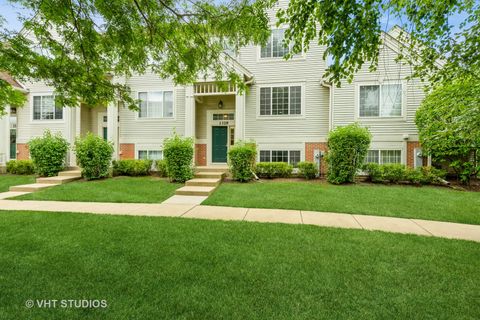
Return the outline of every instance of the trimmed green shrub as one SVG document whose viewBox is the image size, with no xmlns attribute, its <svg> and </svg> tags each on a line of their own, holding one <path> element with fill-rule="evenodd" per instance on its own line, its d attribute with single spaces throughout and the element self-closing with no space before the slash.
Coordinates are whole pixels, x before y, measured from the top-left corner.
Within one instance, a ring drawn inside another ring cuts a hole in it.
<svg viewBox="0 0 480 320">
<path fill-rule="evenodd" d="M 440 183 L 445 178 L 446 174 L 444 170 L 433 168 L 433 167 L 407 168 L 403 165 L 399 164 L 391 164 L 379 165 L 374 163 L 364 164 L 363 170 L 367 173 L 369 181 L 376 183 L 392 183 L 407 182 L 415 184 L 431 184 Z"/>
<path fill-rule="evenodd" d="M 444 170 L 435 168 L 430 166 L 425 166 L 427 167 L 422 167 L 415 169 L 420 171 L 422 175 L 422 180 L 419 182 L 422 184 L 427 184 L 438 183 L 445 179 L 447 172 Z"/>
<path fill-rule="evenodd" d="M 161 177 L 167 177 L 168 175 L 166 161 L 164 160 L 156 160 L 154 163 L 155 171 L 156 169 L 156 174 Z"/>
<path fill-rule="evenodd" d="M 113 176 L 144 176 L 149 175 L 151 170 L 153 161 L 145 159 L 130 159 L 124 160 L 113 161 L 112 166 L 113 164 Z"/>
<path fill-rule="evenodd" d="M 367 130 L 356 123 L 343 127 L 339 127 L 329 132 L 328 139 L 328 151 L 326 159 L 328 165 L 327 180 L 331 183 L 336 184 L 349 183 L 354 182 L 355 177 L 364 162 L 371 140 L 371 133 Z"/>
<path fill-rule="evenodd" d="M 368 176 L 368 180 L 375 183 L 383 182 L 383 170 L 381 166 L 379 164 L 375 163 L 368 163 L 364 165 L 363 169 L 367 175 Z"/>
<path fill-rule="evenodd" d="M 316 164 L 314 162 L 310 162 L 304 161 L 306 162 L 300 162 L 297 164 L 299 171 L 300 176 L 301 176 L 308 180 L 310 179 L 314 179 L 318 173 L 318 169 Z"/>
<path fill-rule="evenodd" d="M 173 137 L 164 139 L 163 153 L 169 178 L 173 182 L 185 182 L 193 177 L 193 165 L 192 167 L 194 153 L 193 140 L 192 138 L 182 138 L 175 133 Z"/>
<path fill-rule="evenodd" d="M 397 183 L 401 181 L 405 181 L 406 179 L 406 169 L 405 165 L 399 164 L 386 164 L 382 166 L 382 176 L 383 180 L 392 183 Z"/>
<path fill-rule="evenodd" d="M 34 173 L 34 168 L 33 161 L 31 160 L 11 160 L 6 163 L 6 169 L 8 173 L 22 175 L 30 175 Z"/>
<path fill-rule="evenodd" d="M 256 145 L 252 143 L 237 142 L 233 147 L 231 147 L 228 153 L 228 160 L 230 169 L 233 179 L 242 182 L 246 182 L 252 180 L 253 176 L 253 172 L 255 167 L 256 157 Z"/>
<path fill-rule="evenodd" d="M 287 163 L 283 162 L 259 162 L 256 166 L 256 174 L 261 178 L 266 178 L 270 179 L 275 178 L 286 178 L 290 177 L 292 173 L 293 167 Z"/>
<path fill-rule="evenodd" d="M 102 138 L 90 133 L 89 133 L 83 138 L 76 138 L 74 150 L 76 155 L 77 163 L 82 168 L 82 175 L 86 180 L 98 179 L 106 177 L 109 175 L 111 160 L 114 149 L 112 143 L 106 141 Z"/>
<path fill-rule="evenodd" d="M 36 173 L 41 176 L 54 176 L 56 175 L 65 168 L 65 161 L 69 146 L 69 144 L 60 134 L 52 135 L 50 131 L 46 130 L 42 137 L 31 139 L 28 143 L 29 150 L 31 159 L 32 159 Z"/>
</svg>

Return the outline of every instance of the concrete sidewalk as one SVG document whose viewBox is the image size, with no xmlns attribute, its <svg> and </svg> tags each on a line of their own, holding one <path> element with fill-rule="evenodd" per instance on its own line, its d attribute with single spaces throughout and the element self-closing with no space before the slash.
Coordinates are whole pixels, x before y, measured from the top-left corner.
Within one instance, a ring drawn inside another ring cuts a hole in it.
<svg viewBox="0 0 480 320">
<path fill-rule="evenodd" d="M 0 210 L 18 210 L 64 212 L 74 212 L 100 214 L 144 216 L 175 217 L 221 220 L 250 221 L 254 222 L 275 223 L 302 224 L 331 227 L 372 230 L 440 237 L 455 239 L 469 240 L 480 242 L 480 225 L 474 225 L 424 220 L 351 214 L 332 213 L 292 210 L 223 207 L 217 206 L 207 206 L 192 204 L 163 203 L 159 204 L 123 203 L 73 202 L 51 201 L 34 201 L 0 200 Z"/>
</svg>

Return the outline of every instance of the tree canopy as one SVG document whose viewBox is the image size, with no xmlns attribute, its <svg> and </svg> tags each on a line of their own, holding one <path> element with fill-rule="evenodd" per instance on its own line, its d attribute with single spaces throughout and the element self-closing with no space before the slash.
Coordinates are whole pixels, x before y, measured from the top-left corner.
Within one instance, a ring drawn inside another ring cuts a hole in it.
<svg viewBox="0 0 480 320">
<path fill-rule="evenodd" d="M 177 83 L 193 83 L 200 74 L 211 74 L 217 79 L 227 79 L 241 84 L 228 59 L 222 56 L 225 47 L 237 47 L 252 43 L 263 43 L 269 35 L 268 21 L 265 10 L 269 1 L 257 1 L 239 0 L 224 4 L 203 0 L 197 1 L 181 0 L 11 0 L 35 12 L 34 18 L 25 21 L 23 31 L 13 33 L 4 29 L 0 34 L 0 70 L 6 71 L 19 80 L 42 80 L 55 88 L 57 97 L 63 105 L 74 106 L 82 102 L 93 106 L 117 99 L 123 101 L 132 108 L 136 106 L 125 84 L 111 82 L 112 75 L 125 78 L 133 73 L 142 73 L 148 70 L 155 72 L 161 77 L 171 77 Z M 5 88 L 0 83 L 0 96 Z"/>
<path fill-rule="evenodd" d="M 467 183 L 480 172 L 480 81 L 470 79 L 468 80 L 454 80 L 450 83 L 438 86 L 425 98 L 416 114 L 416 123 L 419 130 L 420 142 L 425 153 L 431 155 L 434 160 L 444 162 L 454 169 L 464 183 Z"/>
<path fill-rule="evenodd" d="M 329 1 L 309 0 L 290 0 L 288 8 L 278 12 L 279 22 L 289 26 L 286 32 L 287 42 L 293 45 L 292 56 L 308 48 L 311 40 L 326 46 L 325 57 L 330 56 L 332 61 L 325 76 L 337 86 L 344 79 L 351 80 L 355 73 L 368 61 L 371 69 L 375 69 L 378 63 L 379 47 L 382 41 L 382 19 L 397 21 L 405 32 L 399 36 L 404 45 L 402 52 L 397 58 L 410 63 L 414 71 L 413 77 L 418 77 L 434 85 L 454 77 L 473 77 L 480 80 L 479 68 L 471 68 L 480 64 L 480 25 L 480 2 L 473 0 L 445 0 L 441 1 L 421 0 L 357 0 L 353 1 L 333 0 Z M 462 15 L 466 17 L 460 25 L 454 26 L 448 21 L 457 15 Z"/>
<path fill-rule="evenodd" d="M 205 0 L 9 0 L 36 13 L 34 18 L 26 20 L 22 33 L 8 31 L 8 26 L 0 30 L 0 69 L 20 80 L 41 80 L 55 88 L 57 97 L 63 105 L 74 106 L 82 102 L 91 105 L 104 104 L 117 98 L 131 108 L 137 107 L 129 93 L 129 88 L 120 82 L 111 82 L 112 77 L 127 77 L 133 73 L 142 73 L 150 69 L 161 77 L 168 77 L 180 84 L 192 83 L 201 75 L 208 73 L 218 80 L 226 79 L 242 86 L 242 79 L 235 73 L 229 60 L 221 55 L 225 47 L 238 48 L 246 44 L 264 44 L 270 34 L 267 10 L 275 4 L 276 0 L 231 0 L 227 2 Z M 326 46 L 325 59 L 330 56 L 332 61 L 323 77 L 338 85 L 343 81 L 352 79 L 354 73 L 367 62 L 372 69 L 376 67 L 382 35 L 382 19 L 389 17 L 403 20 L 401 27 L 405 28 L 404 50 L 398 57 L 412 63 L 416 76 L 434 83 L 440 83 L 453 77 L 468 77 L 479 79 L 478 69 L 480 54 L 480 2 L 473 0 L 446 0 L 442 1 L 420 0 L 357 0 L 351 1 L 291 0 L 287 9 L 280 9 L 277 15 L 279 25 L 287 26 L 286 41 L 293 49 L 286 59 L 302 51 L 307 51 L 312 40 Z M 18 94 L 12 95 L 7 85 L 0 80 L 0 112 L 6 104 L 19 104 Z M 467 16 L 456 34 L 449 23 L 449 19 L 458 13 Z"/>
</svg>

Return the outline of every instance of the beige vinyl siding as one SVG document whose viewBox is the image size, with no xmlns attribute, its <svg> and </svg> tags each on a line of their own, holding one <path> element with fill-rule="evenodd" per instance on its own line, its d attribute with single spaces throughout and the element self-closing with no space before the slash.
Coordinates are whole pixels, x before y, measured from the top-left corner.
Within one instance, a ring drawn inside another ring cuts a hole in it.
<svg viewBox="0 0 480 320">
<path fill-rule="evenodd" d="M 81 111 L 81 128 L 80 133 L 82 136 L 87 134 L 89 132 L 93 132 L 92 129 L 92 118 L 90 110 L 87 106 L 83 106 L 82 104 Z"/>
<path fill-rule="evenodd" d="M 258 142 L 301 142 L 310 141 L 314 142 L 324 141 L 328 132 L 329 96 L 329 90 L 321 86 L 321 80 L 325 67 L 325 63 L 322 58 L 323 49 L 312 42 L 310 51 L 302 57 L 286 61 L 280 59 L 274 60 L 268 59 L 264 60 L 259 58 L 259 46 L 247 46 L 240 51 L 239 58 L 241 64 L 254 74 L 255 82 L 246 98 L 245 123 L 245 139 L 255 139 Z M 295 84 L 302 84 L 303 108 L 302 116 L 298 117 L 291 116 L 262 118 L 258 116 L 260 86 L 281 85 Z"/>
<path fill-rule="evenodd" d="M 31 138 L 42 136 L 45 130 L 49 129 L 53 133 L 61 133 L 64 138 L 68 138 L 68 126 L 67 122 L 70 110 L 70 108 L 64 108 L 63 113 L 63 120 L 33 120 L 33 96 L 44 95 L 52 95 L 54 90 L 54 89 L 41 82 L 25 83 L 25 85 L 30 91 L 27 96 L 27 100 L 24 106 L 20 108 L 17 108 L 17 143 L 27 143 Z"/>
<path fill-rule="evenodd" d="M 99 113 L 106 113 L 107 109 L 104 107 L 99 107 L 91 108 L 82 104 L 81 115 L 81 127 L 80 134 L 85 135 L 89 132 L 93 133 L 97 135 L 103 134 L 99 131 L 98 120 L 99 122 Z"/>
<path fill-rule="evenodd" d="M 352 83 L 343 82 L 341 88 L 334 88 L 333 127 L 343 126 L 357 121 L 361 124 L 369 128 L 373 135 L 373 139 L 386 141 L 391 140 L 402 140 L 404 135 L 408 134 L 411 140 L 417 140 L 417 131 L 414 120 L 416 110 L 420 104 L 424 96 L 424 92 L 420 81 L 415 79 L 406 81 L 405 78 L 410 75 L 412 71 L 410 65 L 398 63 L 394 60 L 397 54 L 387 45 L 382 46 L 377 71 L 373 72 L 368 72 L 368 65 L 364 66 L 356 75 Z M 358 87 L 360 84 L 387 83 L 393 83 L 397 81 L 402 83 L 403 97 L 402 117 L 382 118 L 364 118 L 358 117 Z"/>
<path fill-rule="evenodd" d="M 252 139 L 259 143 L 283 143 L 318 142 L 324 141 L 328 133 L 329 119 L 329 90 L 321 86 L 321 81 L 325 68 L 325 62 L 322 57 L 325 50 L 314 41 L 310 45 L 309 51 L 305 54 L 286 61 L 282 58 L 260 58 L 260 47 L 251 45 L 245 47 L 240 50 L 237 59 L 247 69 L 254 74 L 255 84 L 251 86 L 250 91 L 246 98 L 245 123 L 245 139 Z M 301 116 L 258 117 L 260 87 L 265 86 L 296 84 L 302 83 L 303 111 Z M 279 1 L 268 14 L 273 29 L 275 29 L 275 10 L 288 7 L 288 1 Z"/>
<path fill-rule="evenodd" d="M 137 99 L 138 92 L 153 91 L 159 91 L 174 90 L 174 118 L 156 119 L 137 119 L 138 112 L 130 110 L 127 108 L 119 108 L 119 114 L 120 119 L 119 126 L 119 143 L 150 144 L 162 144 L 164 139 L 172 135 L 175 130 L 180 135 L 184 135 L 185 125 L 185 88 L 181 86 L 175 87 L 173 81 L 163 79 L 151 73 L 141 75 L 135 75 L 127 79 L 126 82 L 130 87 L 135 99 Z"/>
</svg>

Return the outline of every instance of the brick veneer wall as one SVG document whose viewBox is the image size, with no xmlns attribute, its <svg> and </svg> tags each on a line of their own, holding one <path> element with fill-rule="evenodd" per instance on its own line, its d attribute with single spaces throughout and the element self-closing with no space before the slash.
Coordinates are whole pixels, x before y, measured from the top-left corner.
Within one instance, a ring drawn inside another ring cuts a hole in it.
<svg viewBox="0 0 480 320">
<path fill-rule="evenodd" d="M 120 159 L 122 160 L 131 159 L 135 159 L 135 145 L 133 144 L 120 144 Z"/>
<path fill-rule="evenodd" d="M 420 148 L 421 146 L 419 142 L 417 141 L 408 141 L 407 144 L 407 166 L 413 168 L 414 166 L 415 160 L 415 156 L 414 152 L 415 148 Z M 423 166 L 427 166 L 428 164 L 428 159 L 429 158 L 425 157 L 423 159 Z"/>
<path fill-rule="evenodd" d="M 314 151 L 317 149 L 325 152 L 328 150 L 327 143 L 325 142 L 320 142 L 316 143 L 305 143 L 305 161 L 314 162 L 315 162 L 314 155 Z M 324 158 L 323 158 L 320 165 L 320 170 L 322 175 L 326 174 L 327 167 Z"/>
<path fill-rule="evenodd" d="M 17 143 L 17 159 L 20 160 L 25 160 L 29 159 L 29 153 L 28 144 L 24 143 Z"/>
<path fill-rule="evenodd" d="M 207 164 L 206 156 L 207 150 L 207 145 L 205 144 L 195 144 L 195 165 L 200 166 L 206 166 Z"/>
</svg>

